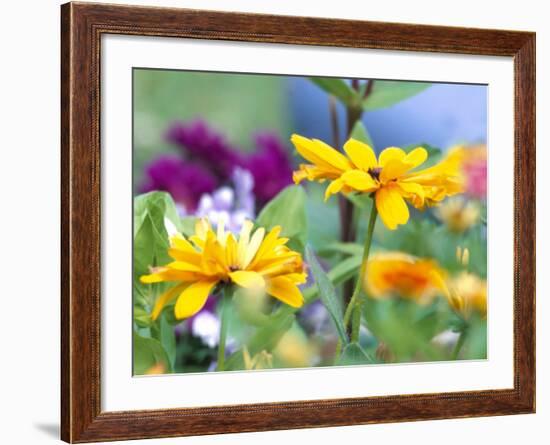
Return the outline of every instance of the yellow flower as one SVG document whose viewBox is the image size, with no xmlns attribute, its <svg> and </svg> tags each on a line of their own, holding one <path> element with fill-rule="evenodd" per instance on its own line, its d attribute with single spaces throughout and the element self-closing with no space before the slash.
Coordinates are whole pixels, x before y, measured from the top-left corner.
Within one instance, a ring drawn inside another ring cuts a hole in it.
<svg viewBox="0 0 550 445">
<path fill-rule="evenodd" d="M 285 367 L 304 367 L 311 366 L 314 355 L 314 351 L 312 347 L 308 342 L 307 337 L 298 329 L 290 329 L 280 339 L 273 351 L 273 354 L 277 361 L 283 363 Z"/>
<path fill-rule="evenodd" d="M 465 318 L 469 318 L 476 311 L 482 318 L 486 318 L 487 310 L 487 288 L 486 281 L 471 273 L 464 271 L 449 281 L 449 292 L 447 295 L 450 306 Z"/>
<path fill-rule="evenodd" d="M 259 228 L 252 234 L 253 223 L 246 220 L 237 239 L 232 233 L 225 232 L 223 224 L 219 224 L 216 234 L 206 219 L 201 219 L 196 222 L 195 234 L 187 239 L 181 233 L 171 237 L 168 253 L 174 261 L 164 266 L 152 269 L 151 273 L 140 278 L 142 283 L 172 282 L 176 284 L 157 299 L 152 312 L 152 318 L 156 319 L 165 305 L 176 298 L 175 315 L 177 319 L 188 318 L 202 309 L 209 295 L 218 283 L 227 284 L 231 283 L 252 291 L 264 291 L 268 294 L 293 307 L 300 307 L 303 303 L 303 297 L 297 285 L 306 282 L 306 275 L 300 253 L 290 250 L 286 245 L 288 239 L 279 236 L 282 227 L 276 226 L 267 235 L 264 228 Z"/>
<path fill-rule="evenodd" d="M 445 273 L 434 260 L 417 258 L 401 252 L 383 252 L 372 256 L 367 265 L 364 284 L 365 289 L 372 298 L 381 299 L 397 296 L 415 301 L 420 304 L 428 304 L 438 295 L 447 295 L 447 288 L 445 284 Z"/>
<path fill-rule="evenodd" d="M 464 248 L 464 250 L 461 246 L 457 246 L 456 251 L 456 257 L 457 263 L 461 265 L 466 267 L 469 265 L 470 253 L 468 248 Z"/>
<path fill-rule="evenodd" d="M 251 357 L 249 352 L 245 345 L 243 349 L 243 354 L 244 368 L 247 370 L 255 370 L 268 369 L 273 368 L 273 355 L 264 350 L 258 353 L 253 357 Z"/>
<path fill-rule="evenodd" d="M 374 193 L 376 207 L 384 224 L 393 231 L 398 225 L 406 224 L 409 218 L 409 210 L 405 200 L 416 208 L 421 209 L 428 205 L 435 205 L 446 197 L 462 192 L 463 184 L 460 169 L 463 152 L 461 148 L 451 149 L 444 160 L 433 166 L 423 170 L 414 170 L 428 159 L 428 153 L 424 148 L 418 147 L 407 153 L 399 147 L 388 147 L 381 152 L 378 159 L 370 146 L 354 139 L 349 139 L 344 146 L 345 155 L 319 140 L 313 140 L 294 134 L 291 140 L 302 157 L 312 164 L 302 164 L 293 176 L 294 182 L 299 183 L 305 179 L 318 182 L 331 181 L 325 192 L 325 199 L 339 192 L 346 194 L 351 192 Z"/>
<path fill-rule="evenodd" d="M 478 222 L 480 215 L 480 209 L 478 204 L 472 201 L 467 201 L 460 197 L 455 197 L 441 204 L 435 211 L 437 217 L 452 231 L 457 233 L 461 233 L 467 230 Z"/>
</svg>

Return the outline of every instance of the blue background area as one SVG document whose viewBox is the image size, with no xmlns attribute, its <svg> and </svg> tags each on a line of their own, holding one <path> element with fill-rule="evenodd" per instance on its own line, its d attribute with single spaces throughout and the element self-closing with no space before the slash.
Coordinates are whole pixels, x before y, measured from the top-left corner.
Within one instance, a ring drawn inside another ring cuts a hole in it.
<svg viewBox="0 0 550 445">
<path fill-rule="evenodd" d="M 376 148 L 380 150 L 388 146 L 403 146 L 424 143 L 443 149 L 457 143 L 485 143 L 487 122 L 487 87 L 483 85 L 445 84 L 434 84 L 422 92 L 389 108 L 368 112 L 363 115 L 363 121 L 367 127 Z M 290 105 L 295 132 L 304 136 L 318 138 L 330 143 L 332 142 L 327 95 L 306 78 L 293 78 L 288 81 Z M 345 111 L 340 107 L 339 112 L 341 133 L 345 131 Z"/>
</svg>

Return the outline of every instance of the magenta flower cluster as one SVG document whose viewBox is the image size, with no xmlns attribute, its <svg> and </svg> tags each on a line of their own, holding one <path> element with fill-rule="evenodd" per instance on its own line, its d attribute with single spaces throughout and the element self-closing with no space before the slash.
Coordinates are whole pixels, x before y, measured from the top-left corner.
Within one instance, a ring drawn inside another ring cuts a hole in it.
<svg viewBox="0 0 550 445">
<path fill-rule="evenodd" d="M 178 148 L 179 154 L 159 156 L 145 167 L 145 178 L 140 188 L 141 193 L 155 190 L 168 191 L 177 203 L 182 206 L 189 212 L 195 212 L 202 195 L 211 193 L 216 189 L 230 182 L 236 168 L 247 170 L 252 174 L 254 185 L 253 192 L 259 209 L 281 190 L 292 182 L 292 166 L 287 148 L 275 134 L 268 132 L 257 133 L 253 138 L 256 148 L 255 152 L 248 154 L 228 143 L 222 135 L 210 128 L 204 120 L 195 120 L 187 123 L 177 122 L 169 127 L 165 135 L 166 140 Z"/>
</svg>

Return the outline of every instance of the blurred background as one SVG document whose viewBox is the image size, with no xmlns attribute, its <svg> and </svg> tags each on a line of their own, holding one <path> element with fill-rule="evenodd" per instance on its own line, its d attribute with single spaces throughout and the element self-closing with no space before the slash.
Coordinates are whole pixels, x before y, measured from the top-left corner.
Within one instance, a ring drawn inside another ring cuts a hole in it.
<svg viewBox="0 0 550 445">
<path fill-rule="evenodd" d="M 165 135 L 171 124 L 177 121 L 187 122 L 202 118 L 214 130 L 218 132 L 231 144 L 246 152 L 255 151 L 253 135 L 260 130 L 270 130 L 290 149 L 289 135 L 295 133 L 317 138 L 328 142 L 332 140 L 327 94 L 306 78 L 265 75 L 212 73 L 145 69 L 135 69 L 133 74 L 134 88 L 134 175 L 136 187 L 143 181 L 143 166 L 160 153 L 174 153 L 177 147 L 167 141 Z M 445 84 L 433 84 L 424 91 L 389 108 L 366 112 L 363 119 L 375 145 L 379 149 L 389 146 L 405 146 L 424 142 L 443 149 L 458 143 L 485 143 L 487 119 L 487 86 L 480 85 Z M 345 130 L 345 115 L 339 108 L 340 130 Z"/>
</svg>

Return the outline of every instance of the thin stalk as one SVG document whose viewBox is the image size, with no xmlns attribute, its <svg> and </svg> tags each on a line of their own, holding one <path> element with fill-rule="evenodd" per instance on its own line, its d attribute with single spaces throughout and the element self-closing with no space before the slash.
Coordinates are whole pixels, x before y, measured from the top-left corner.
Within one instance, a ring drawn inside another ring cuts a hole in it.
<svg viewBox="0 0 550 445">
<path fill-rule="evenodd" d="M 353 222 L 354 218 L 354 207 L 352 203 L 342 195 L 339 196 L 340 218 L 340 223 L 341 233 L 340 237 L 342 242 L 353 242 L 356 238 L 356 228 Z M 354 107 L 347 107 L 347 136 L 349 138 L 357 121 L 361 119 L 363 109 Z M 349 281 L 343 284 L 343 288 L 344 303 L 349 305 L 350 297 L 349 297 L 353 290 L 353 281 Z"/>
<path fill-rule="evenodd" d="M 358 341 L 359 337 L 359 331 L 361 315 L 361 311 L 363 300 L 361 297 L 361 288 L 363 283 L 372 241 L 374 229 L 377 217 L 377 209 L 373 198 L 370 217 L 364 247 L 362 259 L 362 263 L 359 276 L 356 282 L 354 292 L 351 299 L 350 306 L 353 301 L 353 305 L 350 310 L 354 311 L 351 341 L 354 342 Z"/>
<path fill-rule="evenodd" d="M 374 229 L 378 213 L 373 198 L 372 205 L 366 237 L 363 250 L 362 261 L 359 275 L 356 281 L 354 290 L 348 305 L 344 314 L 344 327 L 347 329 L 353 314 L 351 337 L 351 342 L 357 342 L 359 338 L 359 332 L 361 316 L 361 310 L 363 302 L 361 295 L 361 289 L 365 273 L 373 237 Z M 336 354 L 336 359 L 339 357 L 342 346 L 340 340 L 337 345 Z"/>
<path fill-rule="evenodd" d="M 462 348 L 465 342 L 467 334 L 467 329 L 463 329 L 461 333 L 453 350 L 451 357 L 452 360 L 457 360 L 457 359 Z"/>
<path fill-rule="evenodd" d="M 222 292 L 222 298 L 220 335 L 219 340 L 218 346 L 217 361 L 217 371 L 223 371 L 225 364 L 225 352 L 227 336 L 228 326 L 228 319 L 229 299 L 228 292 L 225 288 Z"/>
<path fill-rule="evenodd" d="M 335 97 L 329 94 L 329 111 L 331 124 L 332 138 L 332 142 L 335 149 L 337 149 L 340 145 L 340 131 L 339 126 L 337 105 L 337 101 Z"/>
</svg>

